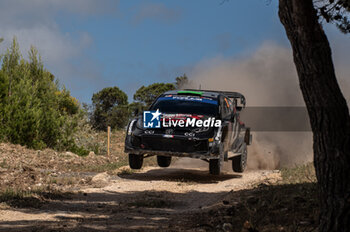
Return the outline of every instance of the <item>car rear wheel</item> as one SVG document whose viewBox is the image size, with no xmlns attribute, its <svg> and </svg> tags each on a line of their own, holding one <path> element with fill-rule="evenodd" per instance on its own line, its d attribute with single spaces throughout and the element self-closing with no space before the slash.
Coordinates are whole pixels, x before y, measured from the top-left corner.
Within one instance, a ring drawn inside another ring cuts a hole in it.
<svg viewBox="0 0 350 232">
<path fill-rule="evenodd" d="M 246 146 L 241 155 L 233 157 L 232 162 L 232 168 L 234 172 L 237 172 L 242 173 L 246 169 L 247 163 L 247 148 Z"/>
<path fill-rule="evenodd" d="M 143 157 L 144 159 L 143 155 L 131 154 L 129 154 L 129 164 L 130 168 L 135 169 L 141 169 L 141 168 L 143 164 Z"/>
<path fill-rule="evenodd" d="M 209 170 L 210 174 L 215 175 L 219 175 L 220 173 L 221 168 L 221 164 L 220 159 L 210 159 L 209 162 Z"/>
<path fill-rule="evenodd" d="M 172 157 L 171 156 L 167 157 L 169 156 L 157 156 L 157 162 L 160 167 L 168 167 L 170 166 Z"/>
</svg>

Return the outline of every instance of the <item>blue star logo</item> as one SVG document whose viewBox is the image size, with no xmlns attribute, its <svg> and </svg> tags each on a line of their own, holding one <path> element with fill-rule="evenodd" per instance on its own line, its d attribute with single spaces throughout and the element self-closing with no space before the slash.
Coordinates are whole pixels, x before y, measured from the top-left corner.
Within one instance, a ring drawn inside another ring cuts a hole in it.
<svg viewBox="0 0 350 232">
<path fill-rule="evenodd" d="M 160 113 L 158 108 L 156 111 L 144 111 L 143 114 L 143 124 L 144 128 L 160 128 L 161 126 L 160 118 L 161 112 Z"/>
</svg>

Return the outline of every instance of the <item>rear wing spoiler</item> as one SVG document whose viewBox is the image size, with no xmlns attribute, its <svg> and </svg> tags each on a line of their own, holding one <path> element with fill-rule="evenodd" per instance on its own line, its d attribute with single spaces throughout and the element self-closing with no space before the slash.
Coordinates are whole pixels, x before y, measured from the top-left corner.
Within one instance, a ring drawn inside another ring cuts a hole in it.
<svg viewBox="0 0 350 232">
<path fill-rule="evenodd" d="M 244 96 L 240 93 L 236 92 L 225 91 L 209 90 L 205 90 L 189 89 L 184 89 L 187 91 L 194 91 L 209 92 L 213 92 L 222 94 L 232 99 L 237 103 L 237 100 L 240 99 L 240 104 L 242 104 L 244 109 L 246 104 L 246 100 Z"/>
</svg>

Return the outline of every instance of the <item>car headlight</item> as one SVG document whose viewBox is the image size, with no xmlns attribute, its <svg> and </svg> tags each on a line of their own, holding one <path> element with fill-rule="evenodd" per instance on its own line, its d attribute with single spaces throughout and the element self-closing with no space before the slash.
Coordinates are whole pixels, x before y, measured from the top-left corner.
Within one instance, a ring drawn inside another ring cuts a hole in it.
<svg viewBox="0 0 350 232">
<path fill-rule="evenodd" d="M 137 122 L 136 126 L 141 129 L 144 129 L 143 124 L 143 122 L 142 118 L 139 118 L 137 121 Z"/>
</svg>

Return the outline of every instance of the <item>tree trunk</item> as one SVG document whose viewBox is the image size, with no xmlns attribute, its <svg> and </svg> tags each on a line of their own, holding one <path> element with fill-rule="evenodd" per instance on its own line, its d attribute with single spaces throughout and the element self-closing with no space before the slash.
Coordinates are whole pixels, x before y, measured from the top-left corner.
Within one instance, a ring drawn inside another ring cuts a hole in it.
<svg viewBox="0 0 350 232">
<path fill-rule="evenodd" d="M 285 28 L 289 40 L 292 46 L 294 59 L 304 100 L 306 104 L 308 111 L 313 134 L 314 163 L 320 192 L 320 208 L 321 206 L 319 231 L 350 231 L 350 119 L 347 104 L 342 94 L 336 79 L 334 68 L 332 61 L 331 50 L 326 36 L 321 26 L 318 21 L 316 10 L 314 8 L 312 0 L 279 0 L 279 16 L 281 21 Z"/>
</svg>

